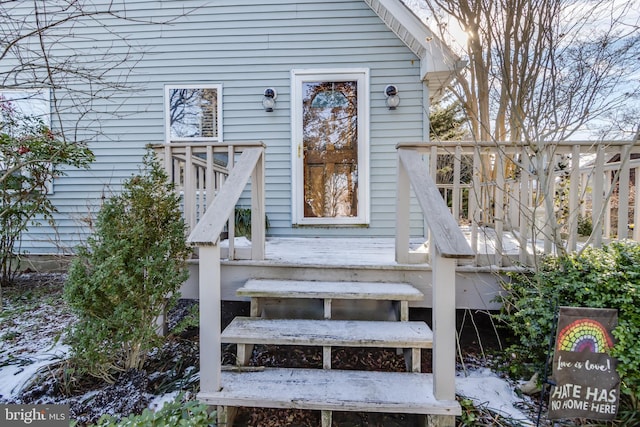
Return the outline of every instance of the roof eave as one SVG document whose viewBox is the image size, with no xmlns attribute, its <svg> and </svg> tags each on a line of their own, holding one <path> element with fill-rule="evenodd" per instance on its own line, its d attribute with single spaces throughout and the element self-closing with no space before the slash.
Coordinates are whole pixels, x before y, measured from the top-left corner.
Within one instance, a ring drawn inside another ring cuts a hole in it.
<svg viewBox="0 0 640 427">
<path fill-rule="evenodd" d="M 443 96 L 447 88 L 451 86 L 453 81 L 462 69 L 466 67 L 466 62 L 459 59 L 448 68 L 444 69 L 429 68 L 430 58 L 421 58 L 421 76 L 429 90 L 429 98 L 432 100 L 438 99 Z"/>
<path fill-rule="evenodd" d="M 364 0 L 368 5 L 421 61 L 421 79 L 426 82 L 429 89 L 430 98 L 437 98 L 441 95 L 465 64 L 423 21 L 400 0 Z"/>
</svg>

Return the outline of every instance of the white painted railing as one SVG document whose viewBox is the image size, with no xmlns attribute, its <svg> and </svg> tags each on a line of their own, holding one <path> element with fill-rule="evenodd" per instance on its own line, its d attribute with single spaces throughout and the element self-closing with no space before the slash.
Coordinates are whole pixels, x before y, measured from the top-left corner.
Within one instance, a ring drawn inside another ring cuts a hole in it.
<svg viewBox="0 0 640 427">
<path fill-rule="evenodd" d="M 188 242 L 199 249 L 199 281 L 200 325 L 207 325 L 200 329 L 200 389 L 203 393 L 220 391 L 221 369 L 221 291 L 220 238 L 229 218 L 233 217 L 236 204 L 250 181 L 251 199 L 251 255 L 253 260 L 263 260 L 265 255 L 265 225 L 264 168 L 264 148 L 262 144 L 255 144 L 244 149 L 235 163 L 224 183 L 219 189 L 188 238 Z"/>
<path fill-rule="evenodd" d="M 475 255 L 459 228 L 457 222 L 449 211 L 438 189 L 426 170 L 422 157 L 422 145 L 398 145 L 398 172 L 396 238 L 396 262 L 407 263 L 411 261 L 409 252 L 410 234 L 409 220 L 410 212 L 410 188 L 412 188 L 419 205 L 424 214 L 429 233 L 429 245 L 431 252 L 432 278 L 431 277 L 433 307 L 432 311 L 433 333 L 433 387 L 435 399 L 444 400 L 455 400 L 456 301 L 456 271 L 457 259 L 474 259 Z"/>
<path fill-rule="evenodd" d="M 158 145 L 154 146 L 156 153 L 163 163 L 169 179 L 182 199 L 183 216 L 189 233 L 193 230 L 198 222 L 203 218 L 205 212 L 225 182 L 238 157 L 245 149 L 253 147 L 264 147 L 262 142 L 216 142 L 212 143 L 175 143 Z M 235 255 L 234 242 L 234 214 L 228 218 L 228 226 L 229 258 L 233 259 Z"/>
<path fill-rule="evenodd" d="M 632 238 L 640 241 L 640 227 L 631 226 L 640 223 L 640 200 L 634 196 L 640 177 L 640 160 L 631 159 L 633 153 L 640 153 L 640 142 L 627 141 L 580 142 L 564 141 L 533 144 L 459 142 L 438 142 L 420 144 L 428 151 L 430 172 L 452 213 L 460 224 L 469 228 L 471 246 L 478 255 L 477 263 L 501 265 L 515 262 L 530 264 L 536 253 L 555 253 L 575 250 L 584 244 L 600 245 L 607 240 Z M 444 164 L 443 160 L 447 160 L 448 179 L 443 179 L 437 170 Z"/>
</svg>

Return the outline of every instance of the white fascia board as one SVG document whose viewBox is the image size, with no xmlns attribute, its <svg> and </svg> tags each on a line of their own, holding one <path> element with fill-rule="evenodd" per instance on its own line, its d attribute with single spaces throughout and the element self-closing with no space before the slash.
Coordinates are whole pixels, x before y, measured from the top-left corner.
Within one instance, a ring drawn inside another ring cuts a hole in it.
<svg viewBox="0 0 640 427">
<path fill-rule="evenodd" d="M 448 85 L 453 77 L 465 64 L 415 13 L 400 0 L 364 0 L 371 8 L 385 23 L 419 58 L 421 62 L 421 79 L 427 83 L 431 93 L 435 95 Z"/>
</svg>

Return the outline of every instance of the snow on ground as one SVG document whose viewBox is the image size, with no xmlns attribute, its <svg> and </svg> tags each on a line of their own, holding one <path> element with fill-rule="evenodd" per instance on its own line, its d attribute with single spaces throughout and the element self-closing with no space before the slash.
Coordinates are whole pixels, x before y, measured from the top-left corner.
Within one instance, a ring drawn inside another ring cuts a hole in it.
<svg viewBox="0 0 640 427">
<path fill-rule="evenodd" d="M 456 379 L 456 393 L 472 400 L 476 406 L 490 409 L 510 419 L 517 420 L 524 426 L 531 426 L 535 425 L 515 406 L 524 401 L 514 393 L 514 386 L 487 368 L 475 370 L 468 370 L 466 375 L 460 372 Z M 25 366 L 9 365 L 0 367 L 0 401 L 12 400 L 18 396 L 21 389 L 37 371 L 50 363 L 58 361 L 66 353 L 66 348 L 59 344 L 52 348 L 43 348 L 30 354 L 28 359 L 31 363 Z M 179 392 L 173 392 L 154 397 L 149 404 L 149 408 L 153 410 L 160 410 L 165 403 L 173 401 Z M 0 362 L 2 366 L 7 361 L 3 358 Z"/>
<path fill-rule="evenodd" d="M 514 386 L 504 379 L 499 377 L 489 369 L 485 368 L 474 371 L 467 371 L 467 376 L 460 372 L 456 379 L 456 393 L 473 401 L 476 406 L 493 410 L 507 418 L 519 421 L 522 426 L 531 426 L 535 424 L 523 413 L 516 406 L 524 401 L 514 391 Z M 13 365 L 4 366 L 0 367 L 0 394 L 1 400 L 11 400 L 17 397 L 22 388 L 38 370 L 58 360 L 64 355 L 64 346 L 59 345 L 50 350 L 44 349 L 40 352 L 31 355 L 32 364 L 20 367 Z M 163 395 L 157 396 L 149 402 L 149 408 L 153 410 L 160 410 L 165 403 L 175 400 L 179 392 L 172 392 Z"/>
<path fill-rule="evenodd" d="M 0 397 L 0 401 L 15 398 L 36 374 L 41 369 L 55 362 L 62 360 L 66 357 L 68 350 L 67 346 L 61 344 L 57 344 L 51 348 L 43 348 L 23 357 L 18 363 L 4 365 L 8 362 L 3 358 L 0 362 Z"/>
<path fill-rule="evenodd" d="M 50 364 L 65 359 L 68 353 L 68 347 L 62 344 L 62 335 L 66 326 L 73 322 L 74 318 L 69 312 L 60 307 L 61 291 L 60 285 L 53 285 L 49 288 L 38 287 L 10 288 L 3 289 L 3 305 L 0 314 L 0 402 L 16 396 L 35 374 L 40 369 Z M 52 275 L 44 279 L 52 283 L 64 280 L 64 275 Z M 24 275 L 21 279 L 29 281 L 28 275 Z"/>
<path fill-rule="evenodd" d="M 22 295 L 9 301 L 5 291 L 4 311 L 0 312 L 0 403 L 12 402 L 18 397 L 22 389 L 38 371 L 53 363 L 58 362 L 67 356 L 68 348 L 62 344 L 62 334 L 66 326 L 73 322 L 73 316 L 61 308 L 61 289 L 56 287 L 55 292 L 26 296 Z M 501 378 L 489 369 L 481 368 L 459 373 L 456 379 L 456 393 L 472 400 L 476 406 L 491 409 L 511 419 L 522 420 L 520 425 L 533 425 L 516 406 L 524 401 L 514 393 L 514 385 Z M 175 399 L 177 392 L 152 397 L 149 407 L 155 410 L 159 409 L 167 402 Z"/>
<path fill-rule="evenodd" d="M 165 403 L 173 402 L 181 392 L 176 391 L 157 396 L 149 402 L 149 408 L 155 411 L 161 410 Z"/>
<path fill-rule="evenodd" d="M 476 370 L 469 370 L 466 374 L 459 372 L 456 378 L 456 394 L 463 396 L 472 400 L 475 406 L 489 409 L 507 418 L 519 421 L 522 426 L 532 426 L 535 424 L 522 412 L 516 407 L 525 401 L 517 395 L 514 390 L 514 386 L 487 368 L 481 368 Z"/>
</svg>

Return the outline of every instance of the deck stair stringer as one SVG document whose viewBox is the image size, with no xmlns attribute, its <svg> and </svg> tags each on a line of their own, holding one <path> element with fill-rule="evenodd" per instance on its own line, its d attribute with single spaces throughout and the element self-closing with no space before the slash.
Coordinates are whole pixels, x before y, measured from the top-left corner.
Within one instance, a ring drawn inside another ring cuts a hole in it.
<svg viewBox="0 0 640 427">
<path fill-rule="evenodd" d="M 249 280 L 237 293 L 251 299 L 251 317 L 238 317 L 231 322 L 221 335 L 222 343 L 237 343 L 237 367 L 225 367 L 222 372 L 219 391 L 201 391 L 198 399 L 218 407 L 218 424 L 233 425 L 233 413 L 238 406 L 321 410 L 323 427 L 331 427 L 333 411 L 383 412 L 394 413 L 422 414 L 428 426 L 452 426 L 461 409 L 457 401 L 439 400 L 434 397 L 433 374 L 421 373 L 421 351 L 433 347 L 433 334 L 425 322 L 408 321 L 408 303 L 423 299 L 423 294 L 412 286 L 404 283 L 303 281 L 293 280 Z M 407 358 L 407 372 L 391 372 L 347 371 L 331 369 L 331 350 L 333 346 L 349 347 L 392 348 L 403 349 Z M 323 348 L 323 369 L 305 369 L 246 367 L 254 344 L 319 346 Z M 399 304 L 399 316 L 393 320 L 338 320 L 332 318 L 332 304 L 333 300 L 348 300 L 354 305 L 367 300 L 393 301 Z M 323 300 L 325 315 L 318 319 L 277 319 L 258 317 L 262 314 L 261 301 L 272 299 L 284 302 L 291 298 Z"/>
</svg>

